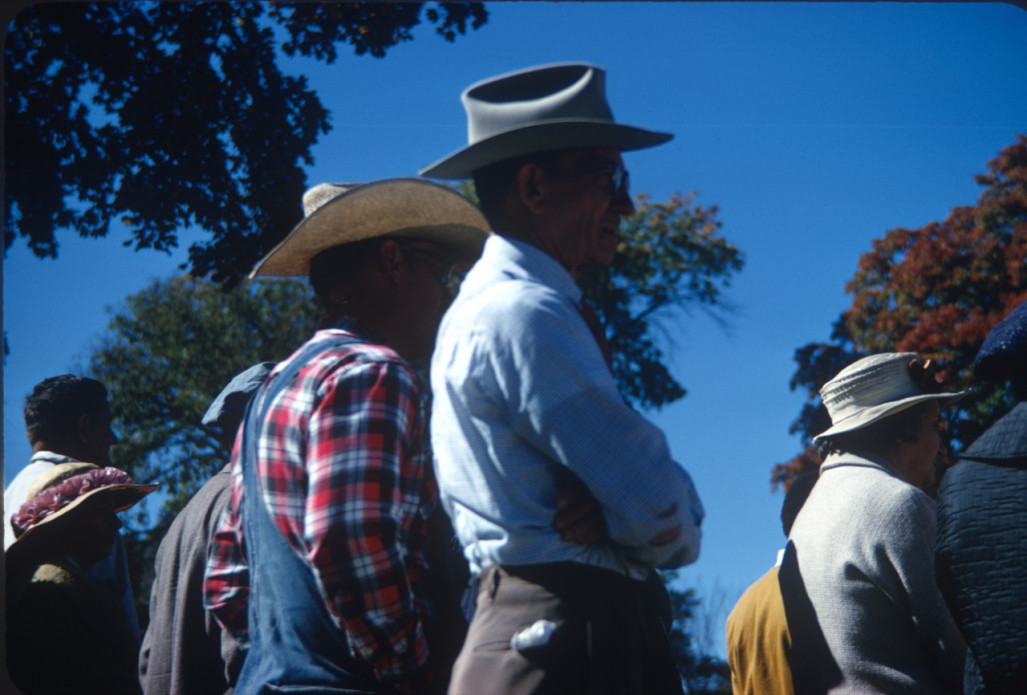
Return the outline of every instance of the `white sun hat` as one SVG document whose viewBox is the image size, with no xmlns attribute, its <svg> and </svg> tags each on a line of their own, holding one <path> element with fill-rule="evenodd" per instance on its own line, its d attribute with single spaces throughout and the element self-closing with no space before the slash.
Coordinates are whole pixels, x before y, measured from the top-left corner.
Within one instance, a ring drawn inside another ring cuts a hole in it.
<svg viewBox="0 0 1027 695">
<path fill-rule="evenodd" d="M 928 400 L 953 401 L 965 395 L 966 391 L 946 392 L 930 360 L 924 364 L 914 352 L 872 354 L 861 359 L 845 368 L 820 389 L 821 398 L 831 418 L 832 426 L 812 439 L 815 444 L 824 438 L 865 427 L 886 417 Z"/>
</svg>

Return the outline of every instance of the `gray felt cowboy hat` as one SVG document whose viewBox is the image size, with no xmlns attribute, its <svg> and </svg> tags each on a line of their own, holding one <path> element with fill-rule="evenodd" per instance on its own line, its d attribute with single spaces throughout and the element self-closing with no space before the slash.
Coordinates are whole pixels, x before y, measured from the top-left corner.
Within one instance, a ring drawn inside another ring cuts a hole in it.
<svg viewBox="0 0 1027 695">
<path fill-rule="evenodd" d="M 45 530 L 58 528 L 75 521 L 78 515 L 99 506 L 119 512 L 129 508 L 156 489 L 156 485 L 135 483 L 127 473 L 112 467 L 102 468 L 92 463 L 71 462 L 56 465 L 41 474 L 27 490 L 27 500 L 12 518 L 11 525 L 17 538 L 8 551 L 22 549 Z"/>
<path fill-rule="evenodd" d="M 473 260 L 479 256 L 489 229 L 488 223 L 478 208 L 466 198 L 448 187 L 422 179 L 409 178 L 384 180 L 365 184 L 322 183 L 308 190 L 303 196 L 304 218 L 251 272 L 249 276 L 304 276 L 308 274 L 310 260 L 320 252 L 339 245 L 378 237 L 391 236 L 429 241 L 440 245 L 459 259 Z"/>
<path fill-rule="evenodd" d="M 466 178 L 484 166 L 530 153 L 577 147 L 600 147 L 626 151 L 646 148 L 668 142 L 673 136 L 615 122 L 605 94 L 605 69 L 585 63 L 562 63 L 534 67 L 488 79 L 470 86 L 461 96 L 468 120 L 468 145 L 420 171 L 421 175 L 442 178 Z"/>
<path fill-rule="evenodd" d="M 953 401 L 965 395 L 967 391 L 945 392 L 930 363 L 921 363 L 917 354 L 905 352 L 877 354 L 862 358 L 844 369 L 822 387 L 820 395 L 832 421 L 831 427 L 813 438 L 815 445 L 827 437 L 859 429 L 925 401 L 934 400 L 945 402 Z"/>
</svg>

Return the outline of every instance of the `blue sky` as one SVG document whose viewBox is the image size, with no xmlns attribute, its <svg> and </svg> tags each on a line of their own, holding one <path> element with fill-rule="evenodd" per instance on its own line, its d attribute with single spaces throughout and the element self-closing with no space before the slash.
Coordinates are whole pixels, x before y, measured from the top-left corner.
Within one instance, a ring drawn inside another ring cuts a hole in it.
<svg viewBox="0 0 1027 695">
<path fill-rule="evenodd" d="M 608 69 L 608 94 L 617 120 L 676 134 L 668 145 L 625 155 L 633 189 L 662 200 L 675 191 L 697 191 L 699 204 L 718 205 L 723 235 L 744 252 L 748 263 L 724 296 L 735 308 L 724 327 L 699 312 L 666 321 L 674 373 L 690 392 L 685 399 L 651 416 L 667 433 L 674 455 L 692 474 L 708 511 L 701 559 L 681 572 L 685 582 L 726 597 L 727 606 L 771 564 L 783 540 L 778 519 L 782 496 L 770 492 L 770 468 L 798 452 L 798 440 L 787 431 L 803 400 L 788 389 L 796 347 L 828 337 L 831 323 L 850 302 L 843 288 L 870 242 L 893 227 L 918 227 L 978 198 L 974 175 L 986 171 L 986 162 L 1027 129 L 1027 12 L 1009 4 L 903 3 L 530 3 L 487 3 L 491 18 L 485 27 L 448 45 L 425 28 L 382 60 L 344 56 L 331 67 L 305 60 L 284 60 L 285 71 L 306 74 L 332 113 L 333 130 L 316 145 L 307 181 L 361 181 L 409 175 L 465 143 L 465 120 L 458 94 L 473 81 L 530 65 L 567 60 L 590 61 Z M 174 275 L 185 255 L 126 251 L 124 229 L 105 240 L 82 240 L 64 234 L 58 261 L 34 259 L 20 240 L 3 263 L 4 323 L 11 351 L 4 368 L 4 474 L 9 480 L 30 457 L 20 413 L 25 396 L 38 380 L 75 369 L 107 325 L 106 310 L 155 279 Z"/>
</svg>

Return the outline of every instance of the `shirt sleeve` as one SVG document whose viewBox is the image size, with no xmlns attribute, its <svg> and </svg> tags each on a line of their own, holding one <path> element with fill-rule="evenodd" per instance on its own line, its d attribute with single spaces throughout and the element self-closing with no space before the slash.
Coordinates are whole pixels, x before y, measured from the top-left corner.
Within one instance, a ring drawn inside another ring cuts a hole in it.
<svg viewBox="0 0 1027 695">
<path fill-rule="evenodd" d="M 936 505 L 926 494 L 911 488 L 907 494 L 889 510 L 888 518 L 895 518 L 886 537 L 890 545 L 889 550 L 898 574 L 902 592 L 908 601 L 913 622 L 928 652 L 934 656 L 934 664 L 938 678 L 955 688 L 961 683 L 965 651 L 965 643 L 937 587 L 934 558 L 936 542 Z"/>
<path fill-rule="evenodd" d="M 247 615 L 249 596 L 249 573 L 245 558 L 245 548 L 240 517 L 237 511 L 241 502 L 242 490 L 241 485 L 233 485 L 232 501 L 223 515 L 223 519 L 213 537 L 208 553 L 204 579 L 203 592 L 204 607 L 213 614 L 218 622 L 236 641 L 245 644 L 247 636 Z M 233 461 L 233 476 L 237 464 Z"/>
<path fill-rule="evenodd" d="M 307 485 L 302 534 L 309 559 L 332 614 L 344 630 L 357 657 L 371 664 L 380 679 L 408 692 L 423 686 L 428 674 L 428 650 L 422 619 L 425 607 L 414 591 L 412 576 L 420 570 L 409 558 L 411 548 L 419 547 L 424 535 L 426 481 L 430 471 L 423 405 L 418 378 L 406 365 L 380 361 L 346 367 L 327 379 L 307 426 Z"/>
<path fill-rule="evenodd" d="M 611 540 L 633 561 L 652 567 L 673 568 L 692 562 L 698 557 L 704 511 L 689 474 L 672 459 L 663 433 L 624 403 L 594 338 L 577 308 L 555 294 L 528 303 L 514 296 L 515 306 L 496 313 L 515 319 L 493 327 L 501 345 L 490 351 L 510 417 L 519 436 L 579 476 L 603 507 Z"/>
</svg>

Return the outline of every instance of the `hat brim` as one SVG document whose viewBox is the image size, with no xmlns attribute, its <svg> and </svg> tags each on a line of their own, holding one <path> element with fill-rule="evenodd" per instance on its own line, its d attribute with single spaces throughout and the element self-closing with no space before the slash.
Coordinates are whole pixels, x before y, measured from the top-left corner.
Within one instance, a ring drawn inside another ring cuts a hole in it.
<svg viewBox="0 0 1027 695">
<path fill-rule="evenodd" d="M 230 427 L 234 430 L 237 426 L 240 419 L 250 398 L 269 376 L 276 363 L 268 361 L 259 363 L 250 367 L 233 377 L 211 403 L 201 420 L 201 424 L 205 426 Z"/>
<path fill-rule="evenodd" d="M 960 392 L 923 394 L 885 403 L 875 406 L 862 409 L 852 416 L 835 423 L 828 429 L 812 438 L 813 444 L 818 444 L 824 439 L 836 435 L 857 430 L 868 426 L 888 416 L 893 415 L 925 401 L 936 400 L 949 403 L 963 397 L 968 391 L 958 391 Z"/>
<path fill-rule="evenodd" d="M 66 523 L 72 521 L 76 512 L 80 514 L 104 502 L 109 503 L 115 514 L 130 508 L 143 498 L 158 488 L 154 484 L 133 484 L 110 485 L 93 489 L 81 495 L 59 510 L 49 515 L 22 533 L 9 548 L 8 552 L 16 548 L 23 549 L 31 544 L 34 540 L 46 535 L 44 531 L 58 529 Z"/>
<path fill-rule="evenodd" d="M 419 171 L 422 176 L 441 178 L 467 178 L 484 166 L 528 154 L 568 148 L 597 147 L 627 151 L 647 148 L 662 144 L 673 138 L 672 134 L 654 131 L 598 119 L 563 119 L 532 123 L 496 133 L 456 151 Z"/>
<path fill-rule="evenodd" d="M 310 260 L 320 252 L 339 245 L 378 237 L 391 236 L 421 239 L 439 244 L 459 259 L 473 260 L 480 255 L 489 227 L 484 215 L 471 201 L 448 187 L 428 181 L 416 179 L 393 179 L 370 183 L 349 190 L 322 206 L 301 221 L 250 273 L 251 278 L 259 276 L 305 276 L 309 274 Z"/>
</svg>

